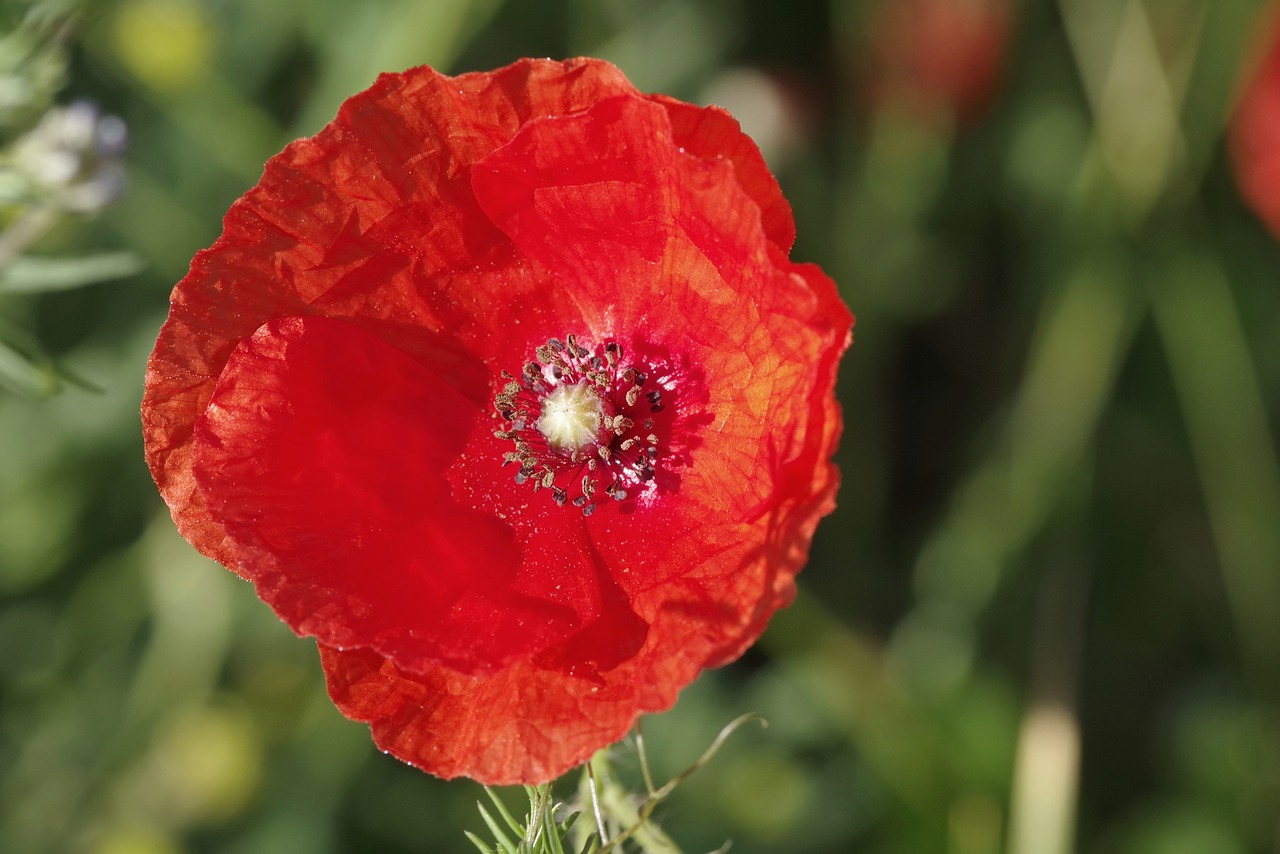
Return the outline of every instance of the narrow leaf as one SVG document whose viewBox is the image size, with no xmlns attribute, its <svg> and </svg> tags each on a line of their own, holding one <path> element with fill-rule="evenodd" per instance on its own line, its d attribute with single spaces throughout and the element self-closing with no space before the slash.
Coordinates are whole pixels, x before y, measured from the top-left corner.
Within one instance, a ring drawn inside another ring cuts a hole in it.
<svg viewBox="0 0 1280 854">
<path fill-rule="evenodd" d="M 67 290 L 91 284 L 122 278 L 139 272 L 146 266 L 136 254 L 121 251 L 77 257 L 41 257 L 23 256 L 15 259 L 0 271 L 0 291 L 12 293 L 35 293 Z"/>
<path fill-rule="evenodd" d="M 525 827 L 520 823 L 516 821 L 498 795 L 491 787 L 485 786 L 484 790 L 494 805 L 500 815 L 514 833 L 518 836 L 523 837 L 525 833 Z"/>
<path fill-rule="evenodd" d="M 35 398 L 44 398 L 52 396 L 62 389 L 62 381 L 52 363 L 42 359 L 33 359 L 28 355 L 0 340 L 0 385 L 22 395 Z"/>
<path fill-rule="evenodd" d="M 494 836 L 500 850 L 508 854 L 518 854 L 518 850 L 517 846 L 506 834 L 499 824 L 485 808 L 483 804 L 477 804 L 482 818 Z"/>
<path fill-rule="evenodd" d="M 476 835 L 469 831 L 464 831 L 464 834 L 467 838 L 482 854 L 497 854 L 495 850 L 490 848 Z"/>
</svg>

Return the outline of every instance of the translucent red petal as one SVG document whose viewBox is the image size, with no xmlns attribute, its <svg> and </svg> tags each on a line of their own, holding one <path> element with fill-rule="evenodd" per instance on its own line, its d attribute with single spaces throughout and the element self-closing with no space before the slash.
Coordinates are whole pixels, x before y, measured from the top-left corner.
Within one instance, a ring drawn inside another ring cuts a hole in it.
<svg viewBox="0 0 1280 854">
<path fill-rule="evenodd" d="M 424 68 L 384 78 L 345 104 L 334 123 L 271 160 L 260 183 L 230 209 L 219 241 L 199 255 L 174 292 L 171 311 L 149 364 L 143 416 L 149 464 L 181 530 L 197 547 L 253 581 L 259 594 L 298 633 L 317 637 L 333 701 L 350 717 L 368 722 L 381 747 L 432 773 L 496 783 L 545 782 L 624 734 L 640 713 L 667 708 L 698 672 L 741 654 L 790 596 L 818 520 L 832 508 L 838 475 L 830 460 L 842 423 L 832 390 L 853 319 L 822 271 L 786 258 L 795 232 L 788 206 L 755 147 L 725 113 L 635 92 L 615 68 L 599 61 L 525 61 L 496 72 L 449 78 Z M 512 447 L 492 398 L 548 338 L 570 332 L 595 345 L 611 342 L 650 371 L 666 405 L 649 426 L 662 449 L 656 478 L 588 516 L 518 482 L 502 457 Z"/>
</svg>

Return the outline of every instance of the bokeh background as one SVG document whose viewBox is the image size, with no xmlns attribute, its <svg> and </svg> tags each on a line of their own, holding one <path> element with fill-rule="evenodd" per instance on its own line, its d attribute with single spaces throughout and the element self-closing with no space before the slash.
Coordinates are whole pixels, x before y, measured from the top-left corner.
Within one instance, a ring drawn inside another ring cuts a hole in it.
<svg viewBox="0 0 1280 854">
<path fill-rule="evenodd" d="M 731 108 L 759 142 L 796 210 L 796 259 L 820 262 L 860 318 L 839 386 L 847 420 L 839 510 L 821 526 L 797 601 L 740 662 L 702 677 L 669 713 L 645 721 L 649 757 L 660 779 L 684 769 L 737 714 L 761 712 L 772 726 L 743 729 L 660 810 L 661 822 L 686 851 L 863 852 L 1202 854 L 1280 851 L 1280 465 L 1280 245 L 1241 200 L 1224 137 L 1240 79 L 1265 28 L 1254 0 L 90 0 L 0 0 L 0 567 L 0 852 L 118 854 L 469 851 L 463 829 L 484 833 L 473 782 L 439 782 L 376 752 L 364 726 L 344 721 L 326 699 L 313 643 L 295 638 L 244 585 L 178 538 L 143 465 L 137 412 L 145 359 L 190 256 L 217 236 L 223 212 L 289 139 L 314 132 L 379 72 L 427 63 L 449 72 L 494 68 L 521 56 L 597 55 L 616 62 L 640 88 Z M 52 161 L 56 128 L 20 143 L 50 106 L 82 100 L 77 127 L 98 131 L 91 149 Z M 621 748 L 617 765 L 634 772 L 634 753 Z"/>
</svg>

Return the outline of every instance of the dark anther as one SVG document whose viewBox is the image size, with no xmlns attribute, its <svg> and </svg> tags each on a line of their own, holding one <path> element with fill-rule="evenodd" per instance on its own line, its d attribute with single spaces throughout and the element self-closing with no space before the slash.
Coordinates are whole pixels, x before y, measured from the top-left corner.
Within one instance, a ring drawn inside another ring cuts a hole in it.
<svg viewBox="0 0 1280 854">
<path fill-rule="evenodd" d="M 648 377 L 633 364 L 622 362 L 624 348 L 614 340 L 587 348 L 572 333 L 562 339 L 553 337 L 534 349 L 538 361 L 524 362 L 518 377 L 502 371 L 503 387 L 492 397 L 495 411 L 503 419 L 494 435 L 513 442 L 515 450 L 502 455 L 502 465 L 518 464 L 514 479 L 517 484 L 529 483 L 534 491 L 548 491 L 558 507 L 571 503 L 589 517 L 598 509 L 596 494 L 599 490 L 615 501 L 622 501 L 655 480 L 657 454 L 653 417 L 633 418 L 642 394 L 653 413 L 664 410 L 662 382 L 648 390 L 642 389 Z M 555 449 L 536 427 L 541 405 L 557 386 L 570 383 L 589 384 L 606 406 L 599 416 L 601 431 L 594 442 L 573 449 Z M 563 475 L 564 486 L 556 485 Z"/>
</svg>

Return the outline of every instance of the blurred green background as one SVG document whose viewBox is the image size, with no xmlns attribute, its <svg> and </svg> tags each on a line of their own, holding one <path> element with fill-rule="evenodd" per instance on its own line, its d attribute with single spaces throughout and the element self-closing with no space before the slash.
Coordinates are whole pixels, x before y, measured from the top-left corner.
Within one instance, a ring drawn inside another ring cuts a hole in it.
<svg viewBox="0 0 1280 854">
<path fill-rule="evenodd" d="M 596 55 L 617 62 L 640 88 L 730 107 L 761 144 L 796 211 L 796 260 L 818 261 L 839 283 L 859 322 L 839 383 L 846 417 L 839 510 L 821 526 L 797 601 L 740 662 L 702 677 L 670 713 L 646 720 L 649 755 L 661 779 L 684 769 L 735 715 L 760 711 L 772 726 L 742 730 L 660 810 L 664 827 L 691 853 L 733 842 L 733 852 L 956 852 L 1191 854 L 1280 851 L 1280 475 L 1274 438 L 1280 411 L 1280 245 L 1240 203 L 1221 136 L 1262 4 L 1254 0 L 1026 0 L 972 33 L 905 0 L 905 28 L 867 0 L 91 0 L 0 1 L 0 142 L 10 146 L 50 105 L 87 97 L 128 124 L 127 190 L 97 215 L 59 213 L 26 249 L 56 262 L 50 282 L 0 271 L 0 278 L 0 603 L 0 852 L 119 854 L 467 851 L 462 830 L 483 831 L 473 782 L 442 783 L 376 752 L 364 726 L 343 720 L 327 701 L 312 642 L 296 639 L 244 585 L 179 539 L 143 465 L 137 412 L 145 359 L 190 256 L 217 237 L 223 212 L 289 139 L 314 132 L 379 72 L 428 63 L 450 73 L 498 67 L 520 56 Z M 932 60 L 964 88 L 931 90 L 917 80 Z M 87 284 L 68 259 L 88 257 L 113 280 Z M 9 199 L 1 220 L 10 230 L 36 202 Z"/>
</svg>

